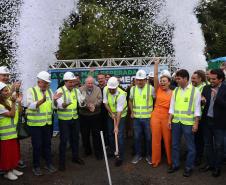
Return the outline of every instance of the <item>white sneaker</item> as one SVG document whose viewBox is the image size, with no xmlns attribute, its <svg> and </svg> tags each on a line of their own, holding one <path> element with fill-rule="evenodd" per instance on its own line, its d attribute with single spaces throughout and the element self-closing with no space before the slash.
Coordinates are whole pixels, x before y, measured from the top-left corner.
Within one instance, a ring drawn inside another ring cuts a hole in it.
<svg viewBox="0 0 226 185">
<path fill-rule="evenodd" d="M 19 171 L 15 169 L 13 169 L 12 172 L 14 175 L 19 176 L 23 175 L 23 172 Z"/>
<path fill-rule="evenodd" d="M 12 173 L 12 171 L 10 171 L 4 175 L 4 178 L 6 178 L 10 180 L 17 180 L 19 178 L 17 176 Z"/>
</svg>

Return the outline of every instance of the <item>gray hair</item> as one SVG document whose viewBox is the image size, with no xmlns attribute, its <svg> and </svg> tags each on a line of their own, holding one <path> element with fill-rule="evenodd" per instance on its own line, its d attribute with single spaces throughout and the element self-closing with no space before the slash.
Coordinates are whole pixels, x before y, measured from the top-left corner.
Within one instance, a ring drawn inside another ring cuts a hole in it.
<svg viewBox="0 0 226 185">
<path fill-rule="evenodd" d="M 85 80 L 85 84 L 88 80 L 92 80 L 93 84 L 95 82 L 94 78 L 92 76 L 88 76 Z"/>
</svg>

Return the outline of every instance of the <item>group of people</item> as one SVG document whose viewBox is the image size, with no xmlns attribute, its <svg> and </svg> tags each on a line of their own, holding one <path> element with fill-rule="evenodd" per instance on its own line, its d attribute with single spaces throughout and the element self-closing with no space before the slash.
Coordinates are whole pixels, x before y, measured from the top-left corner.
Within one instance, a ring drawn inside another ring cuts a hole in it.
<svg viewBox="0 0 226 185">
<path fill-rule="evenodd" d="M 80 158 L 79 146 L 80 132 L 85 155 L 91 155 L 93 151 L 97 160 L 103 160 L 103 151 L 100 136 L 100 130 L 104 130 L 104 137 L 107 148 L 108 158 L 113 157 L 117 148 L 119 149 L 115 158 L 115 165 L 120 167 L 125 159 L 125 145 L 124 138 L 126 123 L 128 116 L 132 121 L 134 144 L 134 156 L 131 163 L 136 164 L 145 156 L 146 162 L 154 168 L 158 167 L 161 162 L 163 144 L 169 169 L 167 173 L 173 173 L 179 170 L 180 166 L 181 139 L 183 134 L 186 147 L 186 159 L 183 176 L 190 177 L 195 164 L 199 164 L 205 155 L 205 165 L 199 169 L 203 172 L 212 171 L 213 177 L 219 177 L 224 156 L 224 142 L 226 126 L 226 91 L 225 76 L 226 66 L 222 65 L 222 69 L 214 69 L 209 71 L 208 76 L 203 70 L 198 70 L 193 73 L 190 81 L 189 72 L 184 69 L 178 70 L 172 77 L 168 70 L 164 70 L 159 74 L 158 65 L 159 61 L 155 61 L 153 81 L 147 79 L 147 73 L 143 70 L 137 70 L 134 82 L 127 91 L 122 88 L 118 77 L 110 77 L 106 80 L 105 75 L 100 73 L 97 77 L 97 86 L 93 76 L 87 76 L 84 86 L 78 83 L 78 77 L 71 72 L 66 72 L 63 77 L 64 82 L 54 94 L 50 88 L 50 74 L 44 70 L 37 75 L 37 85 L 28 89 L 26 96 L 26 114 L 33 151 L 33 174 L 39 177 L 42 173 L 40 162 L 42 155 L 46 163 L 45 168 L 50 173 L 57 171 L 52 162 L 51 149 L 53 114 L 56 110 L 59 122 L 59 129 L 60 137 L 58 170 L 66 171 L 66 150 L 68 144 L 72 152 L 72 162 L 81 165 L 86 163 Z M 9 77 L 9 70 L 5 67 L 0 67 L 0 170 L 4 172 L 4 177 L 14 181 L 23 173 L 16 169 L 20 160 L 19 142 L 17 138 L 17 130 L 18 118 L 22 108 L 22 96 L 19 90 L 21 84 L 8 85 Z M 92 134 L 92 145 L 89 139 Z"/>
</svg>

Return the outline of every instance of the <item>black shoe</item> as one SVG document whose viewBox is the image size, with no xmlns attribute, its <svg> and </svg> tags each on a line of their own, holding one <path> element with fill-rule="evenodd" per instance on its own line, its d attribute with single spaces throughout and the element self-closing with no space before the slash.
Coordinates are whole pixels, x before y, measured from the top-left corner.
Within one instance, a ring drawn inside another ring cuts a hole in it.
<svg viewBox="0 0 226 185">
<path fill-rule="evenodd" d="M 201 172 L 213 171 L 214 169 L 214 168 L 208 165 L 206 165 L 202 167 L 198 170 Z"/>
<path fill-rule="evenodd" d="M 49 173 L 54 173 L 58 170 L 51 164 L 44 167 L 46 168 L 44 169 L 48 170 Z"/>
<path fill-rule="evenodd" d="M 185 177 L 190 177 L 192 174 L 192 169 L 185 169 L 183 175 Z"/>
<path fill-rule="evenodd" d="M 66 164 L 60 164 L 58 169 L 60 170 L 58 171 L 65 171 L 66 170 L 65 165 Z"/>
<path fill-rule="evenodd" d="M 97 155 L 96 158 L 98 160 L 103 160 L 103 156 L 101 155 Z"/>
<path fill-rule="evenodd" d="M 221 170 L 217 168 L 213 170 L 215 171 L 212 172 L 212 176 L 215 177 L 219 177 L 221 174 Z"/>
<path fill-rule="evenodd" d="M 119 158 L 116 158 L 115 162 L 115 166 L 118 167 L 122 165 L 123 162 L 124 161 Z"/>
<path fill-rule="evenodd" d="M 85 162 L 80 158 L 76 158 L 71 160 L 73 161 L 71 162 L 79 164 L 80 165 L 85 165 Z"/>
<path fill-rule="evenodd" d="M 195 161 L 195 166 L 200 166 L 202 163 L 202 159 L 201 158 L 197 158 Z"/>
<path fill-rule="evenodd" d="M 171 167 L 166 171 L 169 173 L 173 173 L 179 170 L 179 167 Z"/>
<path fill-rule="evenodd" d="M 38 166 L 37 168 L 33 168 L 32 170 L 35 176 L 42 176 L 43 174 L 40 168 Z"/>
</svg>

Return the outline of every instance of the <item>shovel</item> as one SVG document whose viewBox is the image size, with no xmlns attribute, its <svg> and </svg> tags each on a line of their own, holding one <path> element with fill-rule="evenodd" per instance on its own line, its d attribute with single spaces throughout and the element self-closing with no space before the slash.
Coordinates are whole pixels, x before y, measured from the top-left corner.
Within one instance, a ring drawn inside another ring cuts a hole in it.
<svg viewBox="0 0 226 185">
<path fill-rule="evenodd" d="M 115 153 L 114 153 L 117 161 L 118 159 L 119 161 L 120 156 L 119 158 L 119 154 L 118 141 L 118 134 L 116 133 L 114 133 L 115 139 Z M 116 121 L 115 117 L 114 120 L 114 126 L 116 122 Z"/>
</svg>

